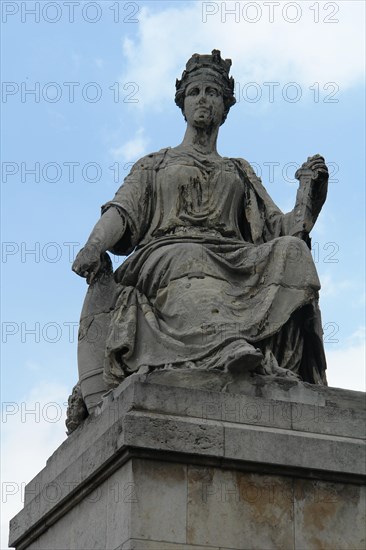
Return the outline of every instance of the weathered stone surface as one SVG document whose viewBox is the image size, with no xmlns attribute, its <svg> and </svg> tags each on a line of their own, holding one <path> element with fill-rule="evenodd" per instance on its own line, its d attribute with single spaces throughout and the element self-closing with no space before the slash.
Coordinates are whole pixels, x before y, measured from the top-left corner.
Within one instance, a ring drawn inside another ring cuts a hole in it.
<svg viewBox="0 0 366 550">
<path fill-rule="evenodd" d="M 79 383 L 74 386 L 71 394 L 68 399 L 67 417 L 66 422 L 67 431 L 68 435 L 78 427 L 85 419 L 88 415 L 87 408 L 83 397 L 81 392 L 80 383 Z"/>
<path fill-rule="evenodd" d="M 137 161 L 112 200 L 102 206 L 102 215 L 73 264 L 73 270 L 88 281 L 89 288 L 81 315 L 78 358 L 80 386 L 88 411 L 94 410 L 107 387 L 115 387 L 127 377 L 142 370 L 179 369 L 184 365 L 190 370 L 258 373 L 273 381 L 280 377 L 288 381 L 304 380 L 313 384 L 326 384 L 326 365 L 318 300 L 319 281 L 311 254 L 309 235 L 326 199 L 329 174 L 324 158 L 319 154 L 309 157 L 294 174 L 300 183 L 293 210 L 285 214 L 272 201 L 250 164 L 245 159 L 222 157 L 217 150 L 218 132 L 235 102 L 233 78 L 229 75 L 231 60 L 222 59 L 218 49 L 207 55 L 194 54 L 188 61 L 181 79 L 176 81 L 176 102 L 183 112 L 187 127 L 182 143 L 150 154 Z M 114 274 L 107 251 L 129 256 Z"/>
<path fill-rule="evenodd" d="M 228 548 L 220 548 L 217 546 L 201 546 L 186 544 L 165 543 L 165 542 L 149 540 L 150 541 L 139 539 L 131 539 L 125 543 L 114 550 L 231 550 Z"/>
<path fill-rule="evenodd" d="M 188 468 L 188 507 L 187 542 L 194 544 L 225 546 L 232 548 L 248 548 L 261 550 L 265 548 L 275 548 L 288 549 L 293 548 L 293 500 L 286 496 L 292 493 L 292 478 L 284 478 L 258 475 L 215 468 L 192 467 Z"/>
<path fill-rule="evenodd" d="M 361 486 L 326 482 L 322 481 L 313 481 L 298 479 L 295 483 L 295 522 L 294 526 L 295 540 L 295 548 L 302 549 L 309 548 L 329 550 L 340 549 L 360 549 L 366 547 L 365 486 Z"/>
<path fill-rule="evenodd" d="M 199 454 L 216 457 L 223 456 L 224 444 L 224 433 L 223 426 L 217 423 L 191 418 L 186 422 L 184 418 L 165 415 L 162 416 L 151 413 L 142 415 L 141 413 L 130 413 L 125 417 L 124 430 L 122 435 L 125 446 L 129 446 L 152 449 L 160 451 L 169 451 Z"/>
<path fill-rule="evenodd" d="M 159 539 L 175 543 L 186 543 L 187 507 L 187 467 L 180 463 L 168 463 L 159 461 L 135 460 L 133 465 L 134 481 L 134 494 L 135 498 L 132 503 L 131 522 L 132 533 L 135 538 L 159 540 Z"/>
<path fill-rule="evenodd" d="M 183 379 L 157 376 L 133 375 L 124 385 L 108 395 L 101 406 L 71 435 L 49 459 L 45 468 L 27 485 L 24 509 L 11 521 L 10 541 L 19 550 L 27 548 L 43 550 L 136 549 L 144 548 L 151 550 L 160 543 L 168 548 L 206 548 L 238 550 L 245 548 L 327 548 L 327 530 L 332 530 L 332 541 L 350 540 L 350 548 L 362 548 L 364 503 L 361 498 L 360 483 L 364 480 L 365 458 L 362 424 L 361 394 L 330 388 L 317 388 L 301 385 L 286 389 L 280 384 L 274 383 L 276 399 L 270 400 L 263 379 L 254 379 L 248 384 L 246 393 L 229 393 L 224 385 L 219 391 L 208 391 L 206 379 L 191 379 L 198 387 L 185 388 Z M 324 510 L 324 522 L 306 530 L 307 522 Z M 336 503 L 327 501 L 331 491 L 340 499 Z M 334 409 L 339 413 L 340 422 L 328 422 L 329 417 L 334 420 Z M 215 386 L 214 374 L 208 376 L 210 387 Z M 344 518 L 354 517 L 353 523 L 341 520 L 342 513 Z M 294 391 L 303 401 L 293 402 Z M 311 430 L 314 410 L 318 415 Z M 217 372 L 218 386 L 223 381 Z"/>
<path fill-rule="evenodd" d="M 133 470 L 133 461 L 128 461 L 117 471 L 113 473 L 101 487 L 100 498 L 104 497 L 106 502 L 107 514 L 107 530 L 105 544 L 106 549 L 112 548 L 116 548 L 124 541 L 128 539 L 132 536 L 133 531 L 131 519 L 132 511 L 132 507 L 137 497 L 136 492 L 136 487 Z"/>
<path fill-rule="evenodd" d="M 355 403 L 344 406 L 337 400 L 334 402 L 328 399 L 324 406 L 316 405 L 309 405 L 301 403 L 291 403 L 291 409 L 292 428 L 299 431 L 326 434 L 345 437 L 351 437 L 365 439 L 366 435 L 366 423 L 365 412 L 362 408 L 358 408 Z M 362 392 L 351 392 L 357 395 Z"/>
<path fill-rule="evenodd" d="M 256 474 L 227 469 L 151 460 L 132 459 L 54 525 L 44 532 L 41 538 L 26 548 L 34 550 L 81 550 L 102 548 L 106 550 L 244 550 L 282 549 L 287 550 L 319 549 L 363 550 L 365 538 L 365 517 L 364 486 L 299 479 L 293 477 Z"/>
<path fill-rule="evenodd" d="M 365 452 L 365 447 L 358 439 L 332 437 L 294 431 L 274 430 L 257 427 L 241 426 L 240 428 L 225 426 L 225 457 L 253 462 L 261 462 L 268 466 L 272 465 L 320 470 L 331 472 L 346 472 L 350 474 L 366 475 Z"/>
</svg>

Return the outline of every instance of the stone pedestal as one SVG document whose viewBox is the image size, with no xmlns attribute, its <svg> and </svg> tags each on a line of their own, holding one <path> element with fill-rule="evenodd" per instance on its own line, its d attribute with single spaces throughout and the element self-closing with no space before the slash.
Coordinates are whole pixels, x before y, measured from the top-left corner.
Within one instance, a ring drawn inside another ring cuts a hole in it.
<svg viewBox="0 0 366 550">
<path fill-rule="evenodd" d="M 362 393 L 292 382 L 269 380 L 259 377 L 248 379 L 195 371 L 162 371 L 151 374 L 130 376 L 117 390 L 110 393 L 92 416 L 69 437 L 49 459 L 46 466 L 26 487 L 24 509 L 11 521 L 10 544 L 19 550 L 160 550 L 327 549 L 365 549 L 365 450 L 362 439 L 365 435 L 364 402 Z"/>
</svg>

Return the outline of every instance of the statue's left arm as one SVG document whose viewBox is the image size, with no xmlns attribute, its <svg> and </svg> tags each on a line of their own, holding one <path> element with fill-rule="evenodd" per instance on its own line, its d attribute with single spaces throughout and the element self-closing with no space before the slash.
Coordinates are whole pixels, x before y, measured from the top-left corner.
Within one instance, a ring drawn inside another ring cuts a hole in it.
<svg viewBox="0 0 366 550">
<path fill-rule="evenodd" d="M 244 203 L 246 228 L 244 237 L 255 244 L 260 244 L 281 236 L 296 236 L 309 243 L 309 234 L 314 225 L 326 198 L 329 174 L 323 157 L 316 155 L 307 160 L 295 174 L 300 183 L 296 198 L 295 207 L 291 212 L 284 214 L 276 205 L 268 194 L 261 181 L 248 162 L 242 159 L 233 159 L 245 183 L 245 196 Z"/>
<path fill-rule="evenodd" d="M 319 155 L 315 155 L 307 160 L 297 171 L 295 176 L 299 181 L 299 186 L 294 209 L 283 216 L 282 227 L 283 234 L 287 235 L 296 236 L 302 239 L 306 240 L 316 221 L 323 205 L 326 199 L 329 175 L 328 170 L 323 157 Z"/>
</svg>

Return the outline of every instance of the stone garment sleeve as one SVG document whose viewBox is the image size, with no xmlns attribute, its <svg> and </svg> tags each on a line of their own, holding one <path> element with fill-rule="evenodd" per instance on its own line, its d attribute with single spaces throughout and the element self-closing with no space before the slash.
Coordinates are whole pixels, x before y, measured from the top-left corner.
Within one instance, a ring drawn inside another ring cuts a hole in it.
<svg viewBox="0 0 366 550">
<path fill-rule="evenodd" d="M 310 179 L 305 185 L 301 183 L 298 189 L 294 209 L 290 212 L 284 215 L 283 220 L 283 232 L 288 235 L 297 236 L 306 240 L 306 237 L 313 228 L 327 196 L 328 181 L 317 182 Z"/>
<path fill-rule="evenodd" d="M 126 221 L 117 208 L 113 207 L 109 207 L 103 214 L 93 229 L 87 242 L 86 247 L 96 247 L 101 254 L 113 248 L 116 243 L 122 239 L 126 229 Z"/>
</svg>

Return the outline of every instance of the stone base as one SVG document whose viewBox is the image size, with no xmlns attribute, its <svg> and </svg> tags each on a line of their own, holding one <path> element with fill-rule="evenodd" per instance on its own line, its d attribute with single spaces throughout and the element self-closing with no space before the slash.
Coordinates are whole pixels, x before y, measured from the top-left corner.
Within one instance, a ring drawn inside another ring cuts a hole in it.
<svg viewBox="0 0 366 550">
<path fill-rule="evenodd" d="M 24 509 L 11 521 L 10 544 L 19 550 L 165 550 L 324 549 L 365 549 L 365 466 L 363 393 L 309 385 L 291 381 L 268 380 L 259 376 L 251 379 L 196 371 L 162 371 L 147 375 L 133 375 L 106 397 L 100 407 L 59 448 L 48 461 L 46 466 L 26 487 Z"/>
</svg>

